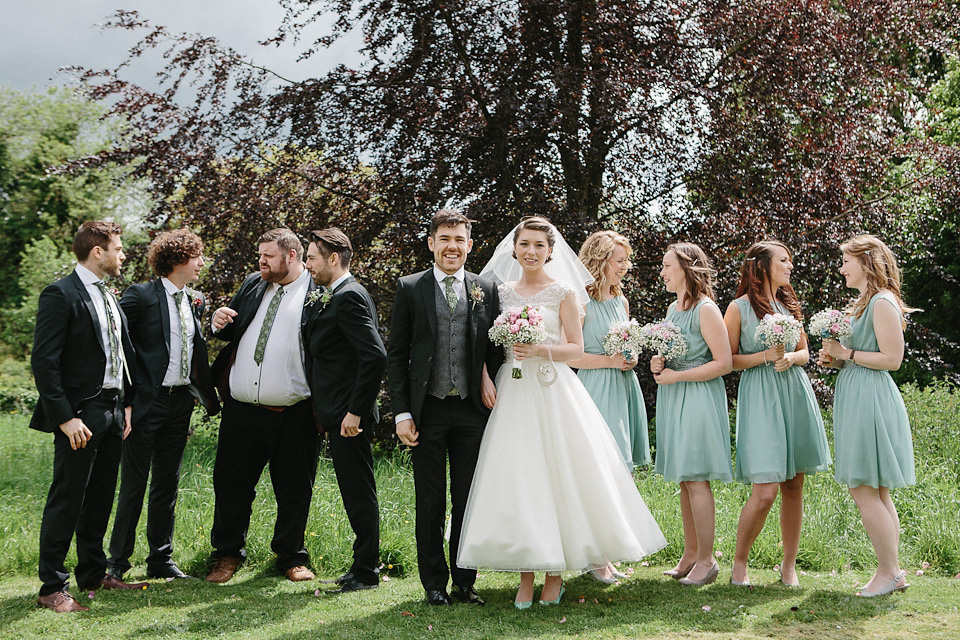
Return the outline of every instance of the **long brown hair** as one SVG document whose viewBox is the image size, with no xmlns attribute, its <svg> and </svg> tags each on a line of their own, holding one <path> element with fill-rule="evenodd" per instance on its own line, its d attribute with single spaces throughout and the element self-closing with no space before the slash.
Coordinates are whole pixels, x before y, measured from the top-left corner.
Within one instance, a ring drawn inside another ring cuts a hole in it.
<svg viewBox="0 0 960 640">
<path fill-rule="evenodd" d="M 713 290 L 713 281 L 716 271 L 711 267 L 710 262 L 704 251 L 697 244 L 686 242 L 670 244 L 664 253 L 674 252 L 685 275 L 686 295 L 691 305 L 703 295 L 715 301 L 715 296 Z"/>
<path fill-rule="evenodd" d="M 887 289 L 895 295 L 901 314 L 905 316 L 910 313 L 919 310 L 905 305 L 901 298 L 901 275 L 895 256 L 883 241 L 872 235 L 859 235 L 841 244 L 840 248 L 842 252 L 858 260 L 867 278 L 867 286 L 857 299 L 848 306 L 847 311 L 859 319 L 867 308 L 872 297 L 881 290 Z"/>
<path fill-rule="evenodd" d="M 736 294 L 736 298 L 746 295 L 754 312 L 759 319 L 774 312 L 773 306 L 766 296 L 766 283 L 770 282 L 770 271 L 775 248 L 779 247 L 786 251 L 788 258 L 793 258 L 789 248 L 781 242 L 774 240 L 765 240 L 753 244 L 748 248 L 740 272 L 740 278 Z M 793 287 L 789 283 L 778 288 L 774 293 L 775 297 L 798 321 L 803 322 L 803 317 L 799 301 Z"/>
<path fill-rule="evenodd" d="M 603 292 L 606 287 L 605 265 L 612 255 L 617 246 L 625 247 L 628 258 L 632 250 L 628 239 L 614 231 L 607 230 L 597 232 L 588 237 L 580 249 L 579 258 L 593 277 L 594 281 L 586 286 L 587 294 L 598 301 L 603 301 Z M 611 285 L 611 292 L 614 297 L 622 295 L 622 288 L 620 284 Z"/>
</svg>

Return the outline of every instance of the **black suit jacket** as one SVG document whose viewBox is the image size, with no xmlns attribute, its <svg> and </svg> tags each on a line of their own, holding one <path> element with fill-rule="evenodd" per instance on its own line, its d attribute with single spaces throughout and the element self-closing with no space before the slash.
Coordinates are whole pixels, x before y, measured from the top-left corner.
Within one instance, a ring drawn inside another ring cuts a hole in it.
<svg viewBox="0 0 960 640">
<path fill-rule="evenodd" d="M 160 278 L 150 282 L 132 285 L 125 291 L 120 304 L 128 319 L 131 337 L 137 353 L 136 366 L 138 385 L 134 398 L 132 419 L 136 422 L 147 413 L 156 399 L 168 366 L 171 328 L 167 293 Z M 202 333 L 201 320 L 204 309 L 204 298 L 199 292 L 189 291 L 192 320 L 194 324 L 193 353 L 190 382 L 192 392 L 200 401 L 210 415 L 218 414 L 220 407 L 209 366 L 206 343 Z"/>
<path fill-rule="evenodd" d="M 386 364 L 386 350 L 379 334 L 376 308 L 370 295 L 352 276 L 334 289 L 326 305 L 319 301 L 311 304 L 302 329 L 308 361 L 307 375 L 319 424 L 326 430 L 337 430 L 347 412 L 360 416 L 363 423 L 370 425 L 380 420 L 377 399 Z"/>
<path fill-rule="evenodd" d="M 239 342 L 256 314 L 269 283 L 262 279 L 258 271 L 247 276 L 228 306 L 238 312 L 237 316 L 221 330 L 212 335 L 229 342 L 227 347 L 221 350 L 211 367 L 211 373 L 221 397 L 225 399 L 229 394 L 229 374 Z M 309 277 L 308 292 L 317 288 L 312 279 Z M 301 324 L 305 319 L 309 308 L 305 305 L 301 320 Z M 309 378 L 309 369 L 305 356 L 304 366 Z"/>
<path fill-rule="evenodd" d="M 425 271 L 400 278 L 394 302 L 389 340 L 388 379 L 391 407 L 395 415 L 406 412 L 412 413 L 415 424 L 419 424 L 423 404 L 432 370 L 437 328 L 436 283 L 432 267 Z M 481 384 L 483 363 L 487 364 L 489 374 L 493 379 L 503 360 L 503 350 L 489 343 L 488 331 L 499 312 L 499 299 L 497 287 L 493 282 L 466 271 L 464 282 L 469 314 L 469 397 L 480 412 L 489 413 L 481 398 Z M 478 288 L 482 293 L 482 300 L 475 300 L 474 291 Z"/>
<path fill-rule="evenodd" d="M 63 423 L 77 416 L 84 402 L 100 393 L 107 361 L 107 349 L 104 345 L 96 310 L 90 297 L 75 270 L 69 275 L 45 288 L 39 299 L 31 364 L 39 394 L 39 400 L 29 426 L 40 431 L 53 432 Z M 121 307 L 121 339 L 126 361 L 131 368 L 129 372 L 130 380 L 124 375 L 124 396 L 126 405 L 131 405 L 134 397 L 136 373 L 133 367 L 136 360 L 136 353 L 129 335 L 126 317 Z"/>
</svg>

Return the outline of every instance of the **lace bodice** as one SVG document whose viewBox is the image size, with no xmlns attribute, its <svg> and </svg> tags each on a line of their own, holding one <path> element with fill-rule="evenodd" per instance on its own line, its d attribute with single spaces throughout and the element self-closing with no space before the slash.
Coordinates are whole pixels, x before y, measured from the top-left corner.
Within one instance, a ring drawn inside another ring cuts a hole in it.
<svg viewBox="0 0 960 640">
<path fill-rule="evenodd" d="M 520 307 L 527 305 L 537 308 L 543 317 L 544 326 L 547 334 L 546 344 L 559 344 L 561 339 L 561 327 L 559 314 L 560 306 L 564 299 L 574 291 L 571 287 L 560 281 L 555 281 L 540 291 L 528 297 L 520 296 L 514 289 L 514 283 L 504 283 L 499 286 L 499 291 L 501 310 L 508 307 Z M 507 347 L 507 355 L 510 356 L 511 348 Z"/>
</svg>

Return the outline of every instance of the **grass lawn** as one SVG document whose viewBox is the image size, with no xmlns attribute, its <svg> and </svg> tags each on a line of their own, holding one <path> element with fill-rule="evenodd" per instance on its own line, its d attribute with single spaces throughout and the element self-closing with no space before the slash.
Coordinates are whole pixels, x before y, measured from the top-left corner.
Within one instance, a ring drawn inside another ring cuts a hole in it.
<svg viewBox="0 0 960 640">
<path fill-rule="evenodd" d="M 415 570 L 412 474 L 406 454 L 397 451 L 378 456 L 376 471 L 381 508 L 383 580 L 378 590 L 333 596 L 333 586 L 312 582 L 292 584 L 275 572 L 269 545 L 275 509 L 268 471 L 260 481 L 249 538 L 247 562 L 234 579 L 221 586 L 198 581 L 152 581 L 147 592 L 98 592 L 92 600 L 72 586 L 73 594 L 92 611 L 61 616 L 35 607 L 38 527 L 52 466 L 51 436 L 27 430 L 25 416 L 0 416 L 0 638 L 492 638 L 588 637 L 593 638 L 960 638 L 960 454 L 960 392 L 943 386 L 922 391 L 904 389 L 913 427 L 918 485 L 893 493 L 902 520 L 901 561 L 913 586 L 907 593 L 872 599 L 854 598 L 854 586 L 868 579 L 876 563 L 852 500 L 827 472 L 807 480 L 805 518 L 799 561 L 802 589 L 780 587 L 775 567 L 781 557 L 776 505 L 751 555 L 751 579 L 757 586 L 749 589 L 728 585 L 738 514 L 750 490 L 741 484 L 715 485 L 720 580 L 704 589 L 683 588 L 661 574 L 680 554 L 681 534 L 677 487 L 644 470 L 636 474 L 636 484 L 671 544 L 642 564 L 628 565 L 634 574 L 624 584 L 606 587 L 585 577 L 570 577 L 562 605 L 518 611 L 512 605 L 518 574 L 482 573 L 476 584 L 488 606 L 426 607 Z M 197 424 L 185 456 L 175 537 L 175 561 L 192 575 L 206 575 L 213 509 L 212 477 L 217 421 Z M 335 578 L 350 564 L 352 536 L 341 505 L 329 460 L 321 460 L 306 534 L 313 566 L 321 578 Z M 128 580 L 143 580 L 145 547 L 142 527 Z M 77 561 L 71 550 L 68 568 Z"/>
</svg>

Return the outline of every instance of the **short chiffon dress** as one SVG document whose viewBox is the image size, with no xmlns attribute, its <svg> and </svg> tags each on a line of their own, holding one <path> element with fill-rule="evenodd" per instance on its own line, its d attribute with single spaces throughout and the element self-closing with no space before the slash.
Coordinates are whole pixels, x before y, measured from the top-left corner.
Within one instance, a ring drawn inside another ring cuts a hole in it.
<svg viewBox="0 0 960 640">
<path fill-rule="evenodd" d="M 897 488 L 916 484 L 912 438 L 908 416 L 900 391 L 888 371 L 866 368 L 848 360 L 838 374 L 834 402 L 835 479 L 840 483 L 852 487 L 862 486 Z M 873 324 L 874 309 L 877 303 L 890 304 L 900 313 L 900 306 L 895 296 L 887 291 L 874 294 L 860 318 L 851 318 L 852 336 L 844 346 L 863 352 L 878 352 L 879 348 Z"/>
<path fill-rule="evenodd" d="M 729 420 L 724 383 L 721 376 L 707 381 L 683 382 L 658 386 L 656 406 L 656 445 L 655 472 L 674 482 L 697 481 L 732 481 Z M 706 297 L 689 310 L 677 310 L 675 301 L 668 309 L 666 319 L 681 328 L 687 342 L 687 351 L 681 360 L 667 360 L 666 367 L 675 370 L 688 370 L 710 362 L 713 357 L 700 329 L 700 310 L 705 305 L 717 305 Z"/>
</svg>

